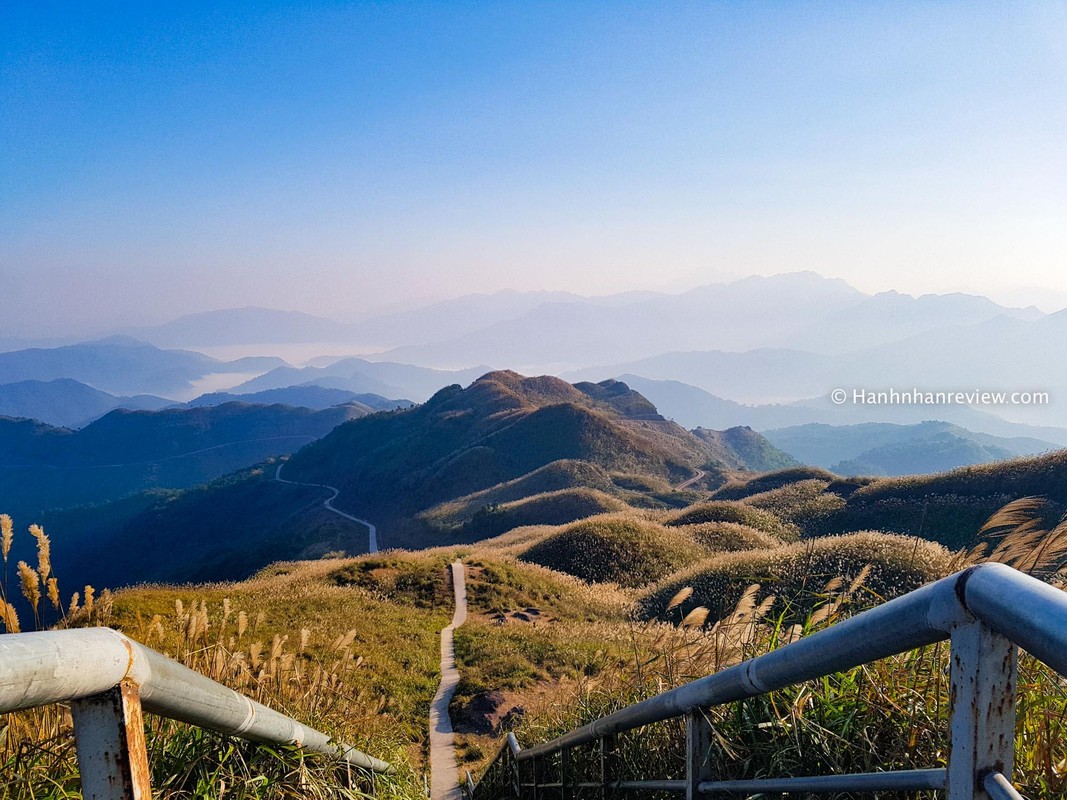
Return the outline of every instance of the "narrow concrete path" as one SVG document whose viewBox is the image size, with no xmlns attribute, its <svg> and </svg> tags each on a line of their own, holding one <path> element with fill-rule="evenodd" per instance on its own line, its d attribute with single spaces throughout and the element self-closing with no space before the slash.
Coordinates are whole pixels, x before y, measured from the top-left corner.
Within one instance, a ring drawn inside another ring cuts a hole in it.
<svg viewBox="0 0 1067 800">
<path fill-rule="evenodd" d="M 449 704 L 459 682 L 459 674 L 455 664 L 453 637 L 454 630 L 465 622 L 467 615 L 467 599 L 465 581 L 465 568 L 461 561 L 457 560 L 451 564 L 454 589 L 455 609 L 451 624 L 441 631 L 441 683 L 431 705 L 429 720 L 431 777 L 430 786 L 430 800 L 460 800 L 461 794 L 454 743 L 453 730 L 449 714 Z"/>
<path fill-rule="evenodd" d="M 378 546 L 376 526 L 368 521 L 361 519 L 342 511 L 333 506 L 333 500 L 339 495 L 339 489 L 328 485 L 303 483 L 288 480 L 281 478 L 281 472 L 285 462 L 278 464 L 275 476 L 275 480 L 282 483 L 320 488 L 331 491 L 332 495 L 324 501 L 323 505 L 328 510 L 345 518 L 365 526 L 368 530 L 368 553 L 378 553 Z"/>
</svg>

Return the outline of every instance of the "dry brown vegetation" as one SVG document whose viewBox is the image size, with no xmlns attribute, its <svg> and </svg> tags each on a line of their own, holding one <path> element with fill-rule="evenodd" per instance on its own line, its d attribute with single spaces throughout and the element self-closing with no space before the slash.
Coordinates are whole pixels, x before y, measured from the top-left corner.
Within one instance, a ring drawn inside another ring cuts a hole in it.
<svg viewBox="0 0 1067 800">
<path fill-rule="evenodd" d="M 695 504 L 668 518 L 665 524 L 672 526 L 685 526 L 710 522 L 728 522 L 742 524 L 779 537 L 784 540 L 796 540 L 800 531 L 793 525 L 784 521 L 772 511 L 748 505 L 742 502 L 728 501 L 712 501 Z"/>
<path fill-rule="evenodd" d="M 544 537 L 521 554 L 521 559 L 572 575 L 587 581 L 599 583 L 610 582 L 630 587 L 645 585 L 675 571 L 701 557 L 706 551 L 692 534 L 683 528 L 670 528 L 632 514 L 618 514 L 593 517 L 563 528 Z"/>
<path fill-rule="evenodd" d="M 443 558 L 397 555 L 368 569 L 357 559 L 275 564 L 247 582 L 182 587 L 150 586 L 96 594 L 90 586 L 65 609 L 59 626 L 108 625 L 261 702 L 398 766 L 398 775 L 377 783 L 385 797 L 420 797 L 425 720 L 438 679 L 438 634 L 452 613 L 446 604 L 420 602 L 427 593 L 449 593 Z M 361 791 L 357 784 L 350 791 L 327 758 L 308 757 L 293 748 L 260 747 L 150 716 L 148 735 L 156 797 L 171 798 L 228 796 L 267 797 L 358 797 Z M 76 797 L 78 787 L 69 712 L 60 704 L 7 716 L 0 728 L 0 765 L 5 775 L 4 798 Z M 33 586 L 52 586 L 47 557 L 36 566 L 22 565 L 19 581 L 28 602 L 41 601 Z M 362 586 L 348 579 L 353 572 L 371 574 Z M 38 529 L 38 542 L 47 540 Z"/>
<path fill-rule="evenodd" d="M 761 594 L 790 598 L 794 611 L 802 616 L 821 599 L 822 585 L 835 578 L 852 582 L 861 572 L 865 574 L 863 591 L 876 603 L 897 596 L 950 572 L 956 563 L 953 554 L 940 545 L 911 537 L 871 532 L 859 533 L 803 541 L 771 548 L 726 553 L 713 556 L 663 580 L 640 599 L 640 607 L 644 616 L 656 616 L 678 590 L 685 586 L 694 587 L 693 598 L 681 606 L 684 610 L 700 603 L 712 609 L 711 621 L 719 619 L 733 608 L 749 585 L 761 584 Z"/>
</svg>

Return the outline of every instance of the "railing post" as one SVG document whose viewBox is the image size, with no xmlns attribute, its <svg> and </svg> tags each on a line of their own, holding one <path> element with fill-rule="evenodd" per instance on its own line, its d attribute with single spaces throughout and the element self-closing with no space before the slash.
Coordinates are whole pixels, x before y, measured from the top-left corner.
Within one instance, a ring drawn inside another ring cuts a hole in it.
<svg viewBox="0 0 1067 800">
<path fill-rule="evenodd" d="M 615 735 L 603 736 L 599 741 L 600 745 L 600 768 L 601 796 L 602 800 L 608 800 L 613 791 L 611 787 L 614 782 L 621 779 L 618 770 L 617 743 Z"/>
<path fill-rule="evenodd" d="M 686 800 L 695 800 L 699 797 L 698 786 L 701 781 L 713 780 L 710 767 L 711 727 L 709 719 L 701 709 L 696 709 L 685 714 L 686 740 Z"/>
<path fill-rule="evenodd" d="M 995 770 L 1010 780 L 1013 767 L 1015 712 L 1017 681 L 1017 648 L 1011 641 L 978 621 L 954 627 L 951 636 L 951 689 L 950 752 L 947 773 L 947 800 L 989 800 L 983 782 L 984 774 Z"/>
<path fill-rule="evenodd" d="M 539 800 L 541 793 L 540 783 L 543 771 L 543 762 L 542 758 L 536 757 L 531 762 L 531 771 L 532 781 L 531 796 L 532 800 Z"/>
<path fill-rule="evenodd" d="M 520 761 L 516 760 L 516 768 L 519 794 L 520 800 L 533 800 L 534 794 L 533 784 L 536 779 L 534 773 L 533 761 Z"/>
<path fill-rule="evenodd" d="M 132 681 L 124 681 L 111 690 L 85 698 L 72 701 L 70 705 L 74 726 L 76 751 L 84 800 L 151 800 L 150 772 L 147 755 L 142 712 L 138 687 Z"/>
<path fill-rule="evenodd" d="M 573 794 L 572 788 L 569 780 L 571 776 L 570 752 L 570 748 L 565 748 L 561 751 L 560 758 L 560 772 L 561 794 L 562 800 L 572 800 Z"/>
</svg>

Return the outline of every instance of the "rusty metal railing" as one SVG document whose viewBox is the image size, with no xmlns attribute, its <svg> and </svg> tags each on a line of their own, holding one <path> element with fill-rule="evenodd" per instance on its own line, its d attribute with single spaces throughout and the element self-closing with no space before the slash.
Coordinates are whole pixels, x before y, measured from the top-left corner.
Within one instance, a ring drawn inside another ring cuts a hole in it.
<svg viewBox="0 0 1067 800">
<path fill-rule="evenodd" d="M 1062 675 L 1067 674 L 1067 593 L 1004 565 L 983 564 L 938 581 L 771 652 L 619 710 L 549 742 L 523 749 L 512 734 L 478 783 L 464 792 L 473 800 L 500 800 L 506 796 L 542 800 L 547 796 L 570 800 L 583 791 L 604 798 L 619 792 L 677 792 L 692 800 L 702 795 L 740 793 L 944 791 L 949 800 L 1022 800 L 1012 785 L 1018 646 L 1023 648 Z M 947 768 L 746 780 L 723 780 L 707 767 L 713 732 L 703 709 L 753 697 L 947 639 L 951 642 L 949 745 Z M 684 718 L 686 778 L 681 780 L 620 780 L 615 738 L 625 731 L 674 718 Z M 569 750 L 586 745 L 599 746 L 600 781 L 578 781 L 568 768 Z"/>
<path fill-rule="evenodd" d="M 75 744 L 84 798 L 151 798 L 151 789 L 141 710 L 256 742 L 299 745 L 309 750 L 337 757 L 358 768 L 378 773 L 392 771 L 391 765 L 348 746 L 248 698 L 109 628 L 84 629 L 0 635 L 0 714 L 69 701 L 74 724 Z"/>
</svg>

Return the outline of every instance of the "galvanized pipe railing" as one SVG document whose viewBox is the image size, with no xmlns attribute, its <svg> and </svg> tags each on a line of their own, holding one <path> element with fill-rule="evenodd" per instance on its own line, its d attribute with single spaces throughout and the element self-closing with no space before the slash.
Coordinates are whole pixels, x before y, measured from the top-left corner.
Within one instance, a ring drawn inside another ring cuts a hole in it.
<svg viewBox="0 0 1067 800">
<path fill-rule="evenodd" d="M 1067 594 L 1002 564 L 982 564 L 938 581 L 771 652 L 615 712 L 548 742 L 521 750 L 512 735 L 491 768 L 514 772 L 514 796 L 535 797 L 545 790 L 560 791 L 566 799 L 575 789 L 684 792 L 689 800 L 701 794 L 728 792 L 830 792 L 946 789 L 949 800 L 1018 798 L 1010 782 L 1013 760 L 1017 646 L 1021 646 L 1061 674 L 1067 673 Z M 746 699 L 947 639 L 952 640 L 949 768 L 874 773 L 732 781 L 717 780 L 707 771 L 706 758 L 711 739 L 710 725 L 700 709 Z M 622 781 L 613 767 L 616 735 L 639 727 L 679 717 L 686 718 L 686 780 Z M 601 782 L 568 781 L 564 769 L 569 748 L 600 742 Z M 559 754 L 563 779 L 553 783 L 539 779 L 548 758 Z M 478 783 L 470 795 L 481 800 Z"/>
<path fill-rule="evenodd" d="M 325 734 L 250 699 L 107 627 L 0 635 L 0 714 L 69 700 L 75 725 L 76 746 L 85 796 L 91 796 L 90 787 L 99 786 L 96 797 L 150 797 L 142 726 L 141 707 L 155 714 L 257 742 L 300 745 L 308 750 L 341 758 L 350 765 L 374 772 L 390 772 L 390 764 L 332 740 Z"/>
</svg>

